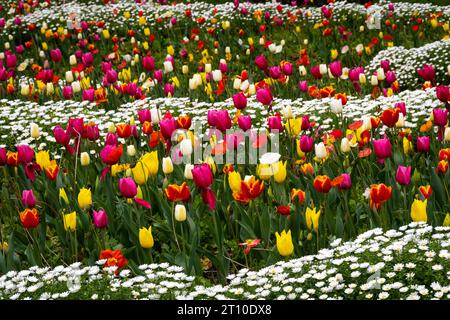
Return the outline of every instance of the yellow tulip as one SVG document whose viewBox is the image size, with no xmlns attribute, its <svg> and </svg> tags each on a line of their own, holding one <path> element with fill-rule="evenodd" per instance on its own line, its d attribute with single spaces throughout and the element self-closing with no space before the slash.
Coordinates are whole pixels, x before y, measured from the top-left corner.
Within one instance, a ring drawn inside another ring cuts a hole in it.
<svg viewBox="0 0 450 320">
<path fill-rule="evenodd" d="M 314 229 L 317 233 L 319 226 L 319 220 L 321 212 L 320 209 L 317 213 L 315 208 L 312 209 L 308 207 L 306 210 L 305 216 L 306 218 L 306 223 L 309 230 L 310 230 Z"/>
<path fill-rule="evenodd" d="M 443 226 L 448 227 L 450 226 L 450 214 L 448 213 L 447 213 L 443 223 Z"/>
<path fill-rule="evenodd" d="M 150 225 L 148 229 L 144 227 L 140 228 L 139 233 L 139 240 L 141 247 L 145 248 L 146 249 L 152 248 L 154 244 L 154 240 L 152 234 L 151 226 Z"/>
<path fill-rule="evenodd" d="M 272 166 L 269 164 L 259 164 L 257 167 L 256 172 L 258 176 L 261 180 L 268 180 L 273 174 L 273 166 Z"/>
<path fill-rule="evenodd" d="M 336 59 L 338 55 L 338 51 L 336 49 L 332 49 L 330 52 L 332 60 L 335 60 Z"/>
<path fill-rule="evenodd" d="M 142 190 L 138 184 L 136 198 L 141 199 L 143 199 L 143 195 Z"/>
<path fill-rule="evenodd" d="M 274 180 L 278 183 L 283 183 L 286 179 L 287 174 L 286 167 L 287 162 L 285 161 L 280 161 L 274 164 L 273 163 L 274 173 Z"/>
<path fill-rule="evenodd" d="M 36 162 L 43 170 L 47 169 L 50 165 L 50 160 L 49 151 L 45 151 L 43 150 L 36 153 Z"/>
<path fill-rule="evenodd" d="M 414 222 L 419 222 L 424 221 L 422 222 L 427 222 L 427 214 L 426 210 L 427 206 L 427 198 L 423 201 L 418 199 L 415 199 L 411 207 L 411 217 Z"/>
<path fill-rule="evenodd" d="M 103 29 L 102 33 L 104 38 L 107 39 L 111 38 L 110 37 L 110 33 L 109 30 L 105 29 Z"/>
<path fill-rule="evenodd" d="M 126 69 L 123 69 L 122 72 L 122 78 L 124 82 L 128 82 L 131 81 L 131 72 L 130 68 Z"/>
<path fill-rule="evenodd" d="M 60 188 L 59 191 L 59 198 L 63 200 L 64 200 L 64 201 L 68 206 L 69 202 L 69 201 L 66 193 L 64 188 Z"/>
<path fill-rule="evenodd" d="M 83 210 L 88 209 L 92 204 L 92 194 L 90 189 L 82 188 L 79 193 L 78 196 L 78 201 L 79 207 Z"/>
<path fill-rule="evenodd" d="M 288 133 L 293 136 L 297 136 L 301 131 L 302 123 L 302 118 L 295 118 L 293 119 L 288 119 L 286 124 L 285 125 L 286 128 Z"/>
<path fill-rule="evenodd" d="M 412 152 L 413 148 L 412 142 L 410 141 L 405 137 L 403 137 L 403 150 L 405 155 L 411 152 Z"/>
<path fill-rule="evenodd" d="M 290 230 L 286 233 L 285 229 L 281 232 L 281 236 L 277 231 L 276 234 L 276 243 L 277 249 L 280 255 L 283 256 L 288 256 L 292 254 L 294 250 L 293 242 L 292 241 L 291 230 Z"/>
<path fill-rule="evenodd" d="M 146 153 L 141 157 L 140 161 L 142 161 L 147 168 L 150 176 L 156 176 L 158 172 L 159 166 L 158 154 L 156 150 L 152 152 Z"/>
<path fill-rule="evenodd" d="M 300 145 L 300 141 L 298 138 L 296 141 L 296 147 L 297 153 L 300 158 L 303 158 L 307 155 L 301 150 Z"/>
<path fill-rule="evenodd" d="M 162 168 L 165 175 L 170 174 L 172 173 L 174 169 L 172 161 L 170 157 L 164 157 L 162 160 Z"/>
<path fill-rule="evenodd" d="M 1 248 L 5 254 L 6 252 L 7 254 L 9 246 L 7 242 L 5 240 L 4 242 L 2 242 Z"/>
<path fill-rule="evenodd" d="M 146 37 L 150 36 L 151 32 L 150 34 L 150 29 L 149 28 L 145 28 L 144 30 L 144 34 Z"/>
<path fill-rule="evenodd" d="M 172 56 L 174 55 L 175 51 L 172 45 L 171 45 L 167 47 L 167 53 Z"/>
<path fill-rule="evenodd" d="M 148 179 L 149 175 L 148 169 L 144 164 L 142 161 L 138 161 L 135 166 L 135 167 L 131 169 L 134 181 L 139 185 L 142 185 L 146 183 Z"/>
<path fill-rule="evenodd" d="M 67 231 L 75 231 L 76 229 L 77 216 L 75 211 L 73 212 L 68 214 L 64 214 L 63 218 L 64 228 Z"/>
<path fill-rule="evenodd" d="M 229 173 L 228 178 L 229 185 L 232 191 L 235 192 L 240 192 L 241 190 L 241 182 L 242 180 L 240 175 L 239 172 L 234 171 Z"/>
</svg>

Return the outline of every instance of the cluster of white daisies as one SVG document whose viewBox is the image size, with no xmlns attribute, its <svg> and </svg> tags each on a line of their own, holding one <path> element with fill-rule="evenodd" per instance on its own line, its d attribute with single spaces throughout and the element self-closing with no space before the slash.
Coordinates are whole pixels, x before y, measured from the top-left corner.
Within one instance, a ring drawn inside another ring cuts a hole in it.
<svg viewBox="0 0 450 320">
<path fill-rule="evenodd" d="M 395 230 L 384 231 L 379 228 L 368 231 L 360 235 L 353 241 L 343 243 L 341 239 L 333 241 L 328 249 L 321 249 L 318 254 L 287 261 L 282 261 L 257 271 L 242 269 L 236 274 L 229 275 L 227 285 L 201 285 L 198 278 L 184 274 L 181 267 L 171 266 L 167 263 L 143 265 L 139 266 L 139 271 L 136 275 L 127 269 L 119 270 L 115 267 L 101 268 L 105 261 L 99 261 L 93 266 L 83 266 L 79 263 L 54 268 L 36 267 L 21 271 L 11 271 L 0 277 L 0 299 L 179 299 L 183 300 L 196 299 L 392 299 L 450 299 L 450 265 L 448 248 L 450 244 L 450 227 L 433 227 L 424 223 L 412 223 Z"/>
</svg>

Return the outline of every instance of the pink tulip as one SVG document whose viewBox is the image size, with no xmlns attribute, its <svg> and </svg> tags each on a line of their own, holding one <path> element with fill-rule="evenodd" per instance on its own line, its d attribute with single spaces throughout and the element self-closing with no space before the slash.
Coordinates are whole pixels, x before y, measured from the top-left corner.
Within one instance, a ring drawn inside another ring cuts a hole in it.
<svg viewBox="0 0 450 320">
<path fill-rule="evenodd" d="M 390 69 L 390 61 L 388 60 L 381 60 L 380 62 L 380 66 L 384 71 L 386 74 Z"/>
<path fill-rule="evenodd" d="M 434 109 L 433 110 L 433 115 L 434 123 L 436 126 L 443 127 L 447 124 L 448 112 L 448 110 L 446 109 L 442 109 L 436 108 Z"/>
<path fill-rule="evenodd" d="M 53 134 L 57 143 L 64 146 L 68 145 L 69 142 L 71 137 L 69 132 L 65 130 L 61 127 L 60 126 L 56 126 L 53 130 Z"/>
<path fill-rule="evenodd" d="M 85 53 L 82 57 L 82 61 L 85 66 L 85 67 L 89 67 L 93 65 L 94 59 L 93 55 L 89 52 L 87 53 Z"/>
<path fill-rule="evenodd" d="M 322 74 L 320 72 L 320 67 L 317 65 L 313 66 L 310 69 L 311 74 L 312 74 L 315 79 L 320 79 L 322 78 Z"/>
<path fill-rule="evenodd" d="M 109 84 L 112 84 L 116 82 L 118 77 L 117 72 L 113 69 L 111 69 L 106 72 L 106 79 Z"/>
<path fill-rule="evenodd" d="M 36 199 L 34 195 L 32 190 L 23 190 L 22 195 L 22 203 L 24 207 L 29 208 L 33 208 L 36 204 Z"/>
<path fill-rule="evenodd" d="M 70 86 L 64 86 L 62 92 L 64 98 L 66 99 L 70 99 L 72 98 L 74 94 L 72 86 L 68 85 Z"/>
<path fill-rule="evenodd" d="M 381 138 L 383 139 L 374 140 L 373 143 L 374 151 L 378 159 L 383 159 L 391 157 L 392 153 L 392 146 L 389 139 L 387 138 Z"/>
<path fill-rule="evenodd" d="M 8 74 L 5 68 L 1 67 L 0 68 L 0 81 L 6 81 L 8 78 Z"/>
<path fill-rule="evenodd" d="M 252 124 L 251 123 L 251 116 L 247 115 L 240 115 L 238 119 L 238 124 L 239 128 L 240 128 L 244 131 L 246 131 L 250 129 Z"/>
<path fill-rule="evenodd" d="M 281 77 L 281 68 L 278 66 L 274 66 L 269 68 L 269 76 L 274 79 L 277 79 Z"/>
<path fill-rule="evenodd" d="M 394 82 L 395 80 L 396 82 L 396 76 L 394 72 L 392 71 L 388 71 L 386 74 L 386 81 L 390 84 Z"/>
<path fill-rule="evenodd" d="M 363 67 L 355 67 L 349 71 L 349 79 L 353 82 L 359 82 L 359 75 L 365 72 Z"/>
<path fill-rule="evenodd" d="M 116 146 L 118 143 L 118 135 L 114 133 L 108 133 L 106 136 L 105 144 L 108 145 L 112 146 Z"/>
<path fill-rule="evenodd" d="M 302 152 L 307 153 L 312 151 L 314 144 L 314 139 L 311 137 L 304 135 L 302 135 L 300 139 L 300 148 Z"/>
<path fill-rule="evenodd" d="M 329 19 L 330 18 L 332 14 L 332 10 L 328 8 L 325 5 L 321 7 L 321 11 L 325 17 L 325 18 Z"/>
<path fill-rule="evenodd" d="M 98 211 L 93 210 L 93 216 L 92 214 L 94 226 L 99 229 L 104 228 L 108 225 L 108 217 L 104 209 L 101 209 Z"/>
<path fill-rule="evenodd" d="M 418 152 L 422 152 L 424 153 L 429 152 L 430 148 L 430 137 L 428 136 L 422 136 L 417 138 L 417 150 Z"/>
<path fill-rule="evenodd" d="M 283 73 L 288 76 L 292 75 L 293 71 L 293 67 L 291 63 L 284 63 L 282 69 L 283 69 Z"/>
<path fill-rule="evenodd" d="M 176 129 L 176 121 L 173 117 L 162 120 L 161 120 L 159 124 L 161 129 L 161 133 L 165 139 L 171 139 L 173 133 Z"/>
<path fill-rule="evenodd" d="M 303 117 L 302 115 L 302 119 L 301 130 L 307 130 L 311 128 L 311 124 L 309 120 L 309 116 L 308 115 L 304 115 Z"/>
<path fill-rule="evenodd" d="M 407 113 L 406 109 L 406 105 L 405 102 L 397 102 L 396 104 L 395 102 L 394 109 L 398 109 L 405 117 Z"/>
<path fill-rule="evenodd" d="M 161 83 L 163 80 L 163 71 L 160 69 L 156 70 L 155 70 L 153 74 L 153 78 L 157 80 L 157 81 Z"/>
<path fill-rule="evenodd" d="M 9 69 L 14 69 L 16 67 L 17 61 L 17 57 L 15 55 L 11 54 L 7 54 L 5 58 L 6 67 Z"/>
<path fill-rule="evenodd" d="M 352 187 L 352 184 L 350 175 L 348 173 L 345 173 L 341 174 L 342 179 L 339 184 L 338 187 L 338 189 L 348 190 L 349 189 Z"/>
<path fill-rule="evenodd" d="M 26 145 L 17 145 L 16 148 L 17 148 L 18 156 L 18 162 L 24 165 L 26 165 L 32 162 L 34 157 L 34 151 L 30 146 Z"/>
<path fill-rule="evenodd" d="M 205 189 L 209 188 L 213 181 L 213 177 L 212 172 L 210 166 L 206 163 L 204 163 L 200 165 L 195 165 L 195 166 L 192 170 L 192 172 L 193 180 L 197 187 L 201 189 Z"/>
<path fill-rule="evenodd" d="M 340 61 L 334 61 L 329 64 L 330 71 L 332 75 L 336 78 L 339 78 L 342 74 L 342 65 Z"/>
<path fill-rule="evenodd" d="M 219 66 L 220 71 L 224 74 L 228 74 L 228 67 L 226 63 L 220 63 Z"/>
<path fill-rule="evenodd" d="M 134 181 L 131 177 L 127 177 L 129 178 L 121 178 L 119 181 L 119 189 L 121 194 L 126 198 L 130 199 L 135 197 L 137 193 L 137 187 Z"/>
<path fill-rule="evenodd" d="M 206 189 L 202 191 L 202 199 L 205 204 L 207 204 L 210 210 L 214 210 L 216 206 L 216 197 L 213 191 L 209 189 Z"/>
<path fill-rule="evenodd" d="M 164 94 L 167 96 L 173 96 L 174 94 L 174 86 L 172 84 L 168 83 L 167 82 L 164 86 Z"/>
<path fill-rule="evenodd" d="M 261 103 L 264 105 L 269 105 L 272 103 L 273 97 L 271 92 L 270 89 L 264 88 L 260 88 L 262 89 L 258 89 L 256 93 L 256 99 Z"/>
<path fill-rule="evenodd" d="M 138 115 L 140 123 L 142 124 L 147 121 L 150 122 L 151 120 L 151 113 L 149 109 L 144 109 L 140 110 L 137 110 Z"/>
<path fill-rule="evenodd" d="M 106 72 L 112 69 L 112 62 L 102 62 L 101 64 L 101 68 L 104 74 L 105 73 L 106 75 Z"/>
<path fill-rule="evenodd" d="M 144 70 L 149 72 L 154 70 L 155 68 L 155 64 L 154 57 L 150 56 L 147 56 L 142 58 L 142 62 L 143 68 Z"/>
<path fill-rule="evenodd" d="M 264 55 L 260 55 L 255 58 L 255 63 L 260 70 L 266 70 L 268 67 L 268 63 Z"/>
<path fill-rule="evenodd" d="M 6 24 L 6 22 L 4 18 L 0 18 L 0 29 L 4 28 Z"/>
<path fill-rule="evenodd" d="M 449 87 L 444 85 L 441 85 L 436 87 L 436 95 L 438 99 L 442 102 L 446 103 L 449 101 L 450 95 L 450 89 Z"/>
<path fill-rule="evenodd" d="M 25 50 L 25 49 L 23 45 L 18 45 L 20 46 L 16 46 L 16 53 L 18 54 L 22 54 Z"/>
<path fill-rule="evenodd" d="M 68 122 L 68 126 L 67 129 L 70 133 L 72 137 L 77 137 L 83 133 L 84 129 L 84 119 L 82 118 L 70 118 Z"/>
<path fill-rule="evenodd" d="M 5 166 L 7 162 L 7 152 L 6 148 L 0 148 L 0 166 Z"/>
<path fill-rule="evenodd" d="M 424 64 L 422 68 L 417 70 L 418 73 L 421 78 L 426 81 L 433 81 L 435 77 L 435 71 L 433 66 L 432 65 Z"/>
<path fill-rule="evenodd" d="M 396 175 L 396 181 L 401 185 L 409 185 L 411 181 L 411 166 L 406 167 L 400 165 L 397 170 Z"/>
<path fill-rule="evenodd" d="M 62 54 L 59 48 L 56 49 L 52 50 L 51 50 L 50 54 L 51 58 L 54 62 L 59 62 L 62 58 Z"/>
<path fill-rule="evenodd" d="M 85 89 L 87 90 L 83 90 L 82 94 L 82 98 L 84 101 L 88 101 L 93 102 L 95 98 L 95 90 L 93 89 Z"/>
<path fill-rule="evenodd" d="M 242 110 L 246 108 L 247 104 L 247 99 L 245 95 L 241 92 L 238 93 L 232 96 L 233 101 L 234 105 L 237 109 Z"/>
<path fill-rule="evenodd" d="M 278 130 L 280 133 L 283 129 L 283 126 L 282 121 L 280 116 L 271 116 L 269 117 L 268 118 L 268 126 L 271 131 L 276 130 Z"/>
<path fill-rule="evenodd" d="M 308 85 L 306 80 L 302 80 L 304 81 L 300 81 L 299 84 L 299 90 L 302 92 L 307 92 L 308 90 Z"/>
</svg>

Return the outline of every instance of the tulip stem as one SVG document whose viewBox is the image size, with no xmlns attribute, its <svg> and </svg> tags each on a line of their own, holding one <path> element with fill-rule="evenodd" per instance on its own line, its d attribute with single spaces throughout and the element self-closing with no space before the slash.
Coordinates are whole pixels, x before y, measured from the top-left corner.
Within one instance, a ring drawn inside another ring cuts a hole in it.
<svg viewBox="0 0 450 320">
<path fill-rule="evenodd" d="M 179 251 L 181 251 L 180 245 L 179 244 L 175 227 L 174 210 L 174 202 L 172 202 L 171 217 L 172 224 L 174 236 L 175 237 L 175 241 L 177 245 Z"/>
</svg>

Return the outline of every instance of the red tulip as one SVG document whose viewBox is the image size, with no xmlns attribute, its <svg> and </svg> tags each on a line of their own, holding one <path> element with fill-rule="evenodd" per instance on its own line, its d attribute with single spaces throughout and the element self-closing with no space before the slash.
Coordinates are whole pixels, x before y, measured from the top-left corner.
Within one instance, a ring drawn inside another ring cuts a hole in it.
<svg viewBox="0 0 450 320">
<path fill-rule="evenodd" d="M 25 210 L 20 213 L 19 217 L 23 227 L 27 229 L 31 229 L 36 228 L 39 224 L 40 222 L 39 215 L 36 208 L 26 208 Z"/>
<path fill-rule="evenodd" d="M 381 116 L 380 117 L 381 121 L 387 126 L 391 128 L 395 126 L 399 118 L 399 109 L 388 108 L 383 111 Z"/>
<path fill-rule="evenodd" d="M 283 125 L 282 122 L 281 117 L 277 115 L 278 116 L 272 116 L 268 117 L 268 126 L 271 131 L 276 130 L 278 130 L 280 133 L 283 129 Z"/>
<path fill-rule="evenodd" d="M 435 77 L 435 71 L 433 66 L 431 65 L 426 64 L 424 65 L 423 65 L 422 69 L 418 69 L 417 71 L 419 75 L 423 80 L 428 81 L 433 81 Z"/>
<path fill-rule="evenodd" d="M 317 176 L 314 181 L 313 184 L 313 185 L 317 192 L 324 193 L 328 193 L 330 190 L 332 186 L 332 184 L 330 179 L 328 176 L 322 175 L 324 176 Z"/>
<path fill-rule="evenodd" d="M 384 184 L 372 184 L 370 190 L 370 207 L 372 208 L 374 207 L 378 209 L 382 206 L 381 205 L 390 199 L 392 192 L 392 187 L 388 187 Z"/>
<path fill-rule="evenodd" d="M 121 145 L 117 146 L 111 145 L 107 145 L 100 151 L 100 156 L 102 160 L 105 164 L 112 165 L 116 164 L 119 160 L 122 155 L 123 151 L 123 146 Z"/>
<path fill-rule="evenodd" d="M 449 101 L 450 95 L 450 89 L 449 87 L 444 85 L 441 85 L 436 87 L 436 95 L 437 97 L 440 101 L 445 103 Z"/>
<path fill-rule="evenodd" d="M 417 151 L 420 152 L 425 152 L 423 153 L 429 152 L 430 148 L 430 137 L 428 136 L 422 136 L 417 138 Z"/>
</svg>

